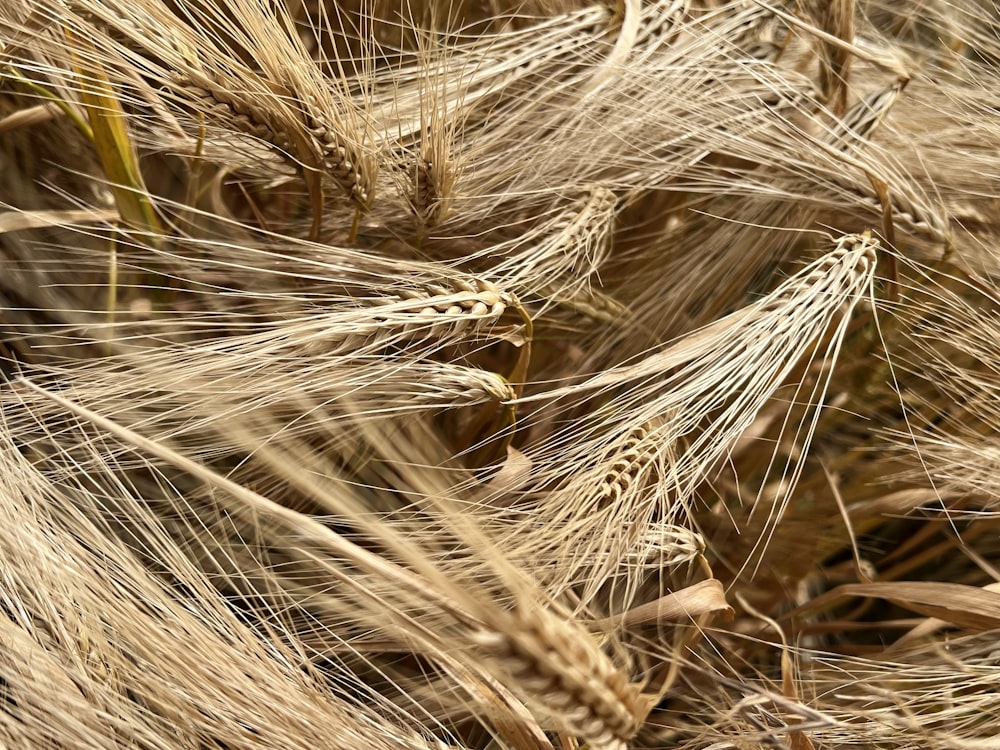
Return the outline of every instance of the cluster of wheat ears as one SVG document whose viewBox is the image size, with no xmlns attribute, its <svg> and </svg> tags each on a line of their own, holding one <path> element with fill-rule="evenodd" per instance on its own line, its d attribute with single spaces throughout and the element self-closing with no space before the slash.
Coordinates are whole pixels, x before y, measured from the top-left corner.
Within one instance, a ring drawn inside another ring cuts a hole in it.
<svg viewBox="0 0 1000 750">
<path fill-rule="evenodd" d="M 1000 7 L 990 0 L 425 0 L 2 0 L 0 19 L 0 746 L 6 749 L 279 750 L 573 750 L 777 748 L 1000 749 Z"/>
</svg>

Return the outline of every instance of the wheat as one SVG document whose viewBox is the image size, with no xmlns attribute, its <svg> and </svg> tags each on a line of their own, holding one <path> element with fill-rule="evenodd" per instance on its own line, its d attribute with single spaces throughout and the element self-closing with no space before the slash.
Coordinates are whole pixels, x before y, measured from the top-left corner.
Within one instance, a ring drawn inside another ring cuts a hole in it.
<svg viewBox="0 0 1000 750">
<path fill-rule="evenodd" d="M 804 296 L 817 295 L 834 299 L 840 298 L 850 290 L 865 289 L 873 276 L 877 260 L 878 242 L 868 233 L 862 235 L 848 235 L 837 240 L 834 249 L 822 256 L 774 291 L 768 300 L 759 303 L 758 309 L 765 312 L 780 309 L 789 298 L 800 294 Z"/>
<path fill-rule="evenodd" d="M 423 323 L 427 324 L 427 332 L 433 336 L 444 336 L 448 332 L 461 333 L 471 328 L 488 327 L 498 322 L 507 308 L 516 304 L 516 299 L 508 293 L 503 292 L 492 283 L 478 279 L 466 282 L 456 281 L 454 291 L 433 284 L 418 290 L 405 290 L 400 293 L 400 303 L 387 303 L 378 309 L 378 318 L 389 321 L 396 319 L 395 314 L 410 309 L 415 312 L 417 322 L 404 323 L 404 327 L 410 332 L 424 329 Z"/>
<path fill-rule="evenodd" d="M 416 219 L 418 232 L 424 233 L 447 219 L 460 169 L 455 157 L 459 149 L 457 141 L 462 128 L 461 116 L 464 100 L 453 101 L 455 89 L 464 97 L 464 84 L 461 73 L 451 58 L 452 51 L 421 39 L 421 43 L 428 48 L 421 51 L 419 61 L 421 68 L 414 85 L 416 91 L 411 93 L 402 82 L 397 82 L 397 94 L 389 103 L 394 110 L 392 118 L 397 120 L 398 137 L 390 146 L 395 150 L 395 166 L 403 178 L 398 189 L 410 211 Z M 412 107 L 418 111 L 414 115 L 405 101 L 410 96 L 417 100 Z"/>
<path fill-rule="evenodd" d="M 896 228 L 916 238 L 922 238 L 931 242 L 936 249 L 935 256 L 939 256 L 953 247 L 955 240 L 951 222 L 942 208 L 934 205 L 924 196 L 920 195 L 908 187 L 902 190 L 889 188 L 888 195 L 892 219 Z M 885 209 L 881 198 L 855 185 L 841 186 L 845 192 L 871 215 L 873 224 L 876 217 L 883 214 Z"/>
<path fill-rule="evenodd" d="M 643 711 L 640 693 L 594 644 L 587 633 L 573 630 L 541 610 L 532 611 L 520 609 L 498 619 L 491 629 L 474 633 L 473 638 L 496 662 L 499 669 L 511 679 L 516 690 L 545 711 L 561 730 L 586 741 L 590 746 L 604 750 L 624 750 L 627 741 L 637 732 Z"/>
<path fill-rule="evenodd" d="M 241 133 L 246 133 L 274 146 L 285 154 L 292 154 L 294 150 L 291 131 L 273 121 L 266 107 L 254 106 L 249 92 L 241 92 L 236 78 L 227 79 L 220 75 L 192 73 L 186 76 L 179 74 L 172 75 L 174 92 L 190 102 L 195 112 L 201 113 L 213 123 L 224 124 Z"/>
<path fill-rule="evenodd" d="M 596 295 L 589 295 L 590 279 L 597 274 L 610 255 L 610 241 L 618 208 L 617 196 L 603 185 L 593 185 L 571 206 L 555 214 L 551 221 L 545 222 L 509 243 L 509 258 L 494 265 L 493 272 L 519 292 L 518 297 L 531 301 L 542 298 L 541 315 L 554 303 L 573 305 L 566 300 L 576 300 L 585 308 L 589 299 L 596 299 Z M 610 306 L 613 310 L 618 307 L 612 302 Z M 600 315 L 599 306 L 594 310 Z"/>
<path fill-rule="evenodd" d="M 332 355 L 353 353 L 356 357 L 366 352 L 382 350 L 391 345 L 409 345 L 424 341 L 439 347 L 465 339 L 479 337 L 484 339 L 511 333 L 499 329 L 498 325 L 506 312 L 518 308 L 517 298 L 487 280 L 457 276 L 444 282 L 413 280 L 411 284 L 399 286 L 371 296 L 360 305 L 355 300 L 336 311 L 307 315 L 280 326 L 272 333 L 259 337 L 258 352 L 262 354 L 305 345 L 314 354 Z"/>
<path fill-rule="evenodd" d="M 592 320 L 611 325 L 627 327 L 633 322 L 630 309 L 613 297 L 597 289 L 567 282 L 562 284 L 545 287 L 541 290 L 544 295 L 561 306 Z"/>
<path fill-rule="evenodd" d="M 845 148 L 852 142 L 868 138 L 887 116 L 899 98 L 908 81 L 907 79 L 900 79 L 880 91 L 875 92 L 865 97 L 847 111 L 827 137 L 828 141 L 836 147 Z"/>
<path fill-rule="evenodd" d="M 359 142 L 348 135 L 342 121 L 350 106 L 334 97 L 332 89 L 315 74 L 302 74 L 293 63 L 297 56 L 293 41 L 286 33 L 283 16 L 255 3 L 235 5 L 233 18 L 222 17 L 212 8 L 181 4 L 176 11 L 203 23 L 192 31 L 170 23 L 172 11 L 152 0 L 139 9 L 112 4 L 98 12 L 102 24 L 112 27 L 131 56 L 163 80 L 170 94 L 162 97 L 162 106 L 169 111 L 180 107 L 191 111 L 197 120 L 195 126 L 220 126 L 258 138 L 305 168 L 317 170 L 362 208 L 368 208 L 372 199 L 374 162 Z M 253 71 L 240 57 L 244 44 L 251 44 L 256 39 L 255 63 L 262 67 Z M 85 8 L 82 18 L 95 14 Z M 221 32 L 213 36 L 212 28 L 221 28 Z M 65 23 L 80 25 L 70 17 Z"/>
<path fill-rule="evenodd" d="M 420 226 L 429 228 L 438 225 L 446 218 L 448 211 L 449 196 L 454 178 L 453 168 L 447 154 L 431 145 L 420 149 L 420 155 L 413 157 L 409 164 L 405 164 L 402 168 L 409 179 L 410 187 L 406 193 L 407 201 Z"/>
<path fill-rule="evenodd" d="M 579 392 L 602 393 L 619 388 L 608 412 L 594 427 L 600 449 L 587 439 L 588 431 L 575 430 L 557 463 L 567 466 L 586 466 L 597 449 L 608 457 L 594 469 L 571 474 L 562 488 L 542 501 L 548 514 L 569 530 L 576 529 L 580 518 L 604 517 L 601 527 L 609 531 L 596 534 L 588 523 L 580 527 L 583 538 L 558 540 L 574 552 L 567 557 L 577 562 L 563 571 L 567 580 L 590 579 L 575 566 L 588 567 L 588 544 L 600 548 L 619 535 L 633 533 L 646 521 L 635 521 L 658 514 L 667 519 L 686 519 L 689 496 L 752 420 L 747 418 L 758 411 L 792 371 L 791 363 L 811 351 L 813 337 L 821 336 L 832 324 L 839 332 L 826 347 L 832 357 L 846 331 L 842 313 L 853 308 L 870 286 L 875 269 L 875 241 L 865 236 L 850 236 L 839 239 L 834 249 L 752 305 L 677 345 L 648 355 L 632 365 L 615 367 L 567 389 L 555 389 L 531 398 L 563 398 Z M 622 459 L 609 481 L 600 478 L 632 440 L 626 419 L 663 420 L 642 442 L 642 452 L 656 457 L 653 462 Z M 631 471 L 647 471 L 655 465 L 660 478 L 648 495 L 643 485 L 630 479 Z M 808 404 L 821 403 L 825 385 L 801 383 L 798 387 Z M 808 445 L 815 422 L 815 414 L 795 430 Z M 709 426 L 694 424 L 688 415 L 710 413 L 718 414 Z M 623 435 L 610 443 L 597 436 L 614 424 Z M 527 536 L 522 544 L 537 550 L 543 540 Z M 516 545 L 524 533 L 513 532 L 509 544 Z M 782 365 L 774 357 L 775 351 L 783 351 Z M 811 333 L 803 337 L 807 324 Z"/>
<path fill-rule="evenodd" d="M 303 95 L 300 100 L 303 113 L 308 131 L 319 144 L 323 174 L 334 182 L 357 205 L 363 209 L 368 209 L 374 199 L 374 179 L 372 172 L 371 159 L 340 133 L 325 108 L 309 95 Z"/>
<path fill-rule="evenodd" d="M 641 449 L 647 441 L 648 433 L 645 429 L 637 428 L 628 435 L 619 449 L 615 451 L 613 462 L 608 473 L 599 483 L 597 489 L 600 504 L 615 504 L 621 501 L 621 497 L 641 475 L 649 458 Z"/>
</svg>

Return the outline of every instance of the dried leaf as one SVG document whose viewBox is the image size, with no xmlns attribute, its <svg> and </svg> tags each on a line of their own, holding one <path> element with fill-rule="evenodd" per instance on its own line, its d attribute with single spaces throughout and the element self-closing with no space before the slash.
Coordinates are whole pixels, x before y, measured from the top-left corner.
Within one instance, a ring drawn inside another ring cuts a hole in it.
<svg viewBox="0 0 1000 750">
<path fill-rule="evenodd" d="M 904 608 L 929 617 L 933 617 L 962 628 L 978 631 L 1000 628 L 1000 593 L 962 584 L 914 581 L 899 582 L 883 582 L 842 585 L 815 599 L 807 606 L 811 608 L 841 597 L 870 597 L 884 599 Z"/>
<path fill-rule="evenodd" d="M 601 622 L 612 621 L 628 627 L 632 627 L 672 620 L 687 619 L 708 613 L 721 612 L 728 618 L 732 617 L 734 611 L 725 598 L 725 592 L 720 581 L 713 578 L 698 583 L 675 592 L 670 593 L 656 600 L 631 608 L 621 615 Z"/>
</svg>

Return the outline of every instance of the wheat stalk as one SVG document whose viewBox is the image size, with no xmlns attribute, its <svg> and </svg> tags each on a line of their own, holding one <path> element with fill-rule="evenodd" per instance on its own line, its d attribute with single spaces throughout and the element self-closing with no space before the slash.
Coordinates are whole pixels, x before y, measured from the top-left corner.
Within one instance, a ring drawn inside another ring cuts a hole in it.
<svg viewBox="0 0 1000 750">
<path fill-rule="evenodd" d="M 840 113 L 845 111 L 850 78 L 852 56 L 848 47 L 826 43 L 820 45 L 820 56 L 821 60 L 819 85 L 827 101 L 832 102 L 834 112 Z M 856 12 L 853 0 L 837 0 L 816 6 L 813 12 L 817 18 L 819 27 L 832 36 L 848 44 L 854 43 L 854 25 Z"/>
</svg>

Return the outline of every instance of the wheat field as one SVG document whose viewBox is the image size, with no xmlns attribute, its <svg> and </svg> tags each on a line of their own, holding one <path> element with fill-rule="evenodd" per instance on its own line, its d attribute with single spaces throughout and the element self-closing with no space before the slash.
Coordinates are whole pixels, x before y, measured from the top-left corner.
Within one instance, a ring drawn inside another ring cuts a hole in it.
<svg viewBox="0 0 1000 750">
<path fill-rule="evenodd" d="M 285 0 L 3 0 L 0 20 L 0 747 L 12 750 L 503 750 L 1000 749 L 1000 49 L 1000 7 L 992 0 Z"/>
</svg>

